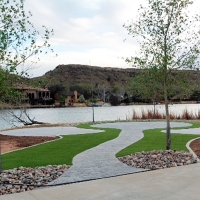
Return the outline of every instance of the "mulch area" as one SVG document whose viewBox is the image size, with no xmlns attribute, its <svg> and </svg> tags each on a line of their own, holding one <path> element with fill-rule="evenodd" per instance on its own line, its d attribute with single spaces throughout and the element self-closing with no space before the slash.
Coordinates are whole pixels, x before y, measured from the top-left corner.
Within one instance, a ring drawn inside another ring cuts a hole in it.
<svg viewBox="0 0 200 200">
<path fill-rule="evenodd" d="M 15 136 L 1 135 L 0 133 L 1 145 L 1 152 L 4 153 L 15 150 L 30 146 L 42 143 L 53 140 L 60 138 L 58 137 L 42 137 L 24 136 Z"/>
<path fill-rule="evenodd" d="M 200 160 L 200 139 L 198 139 L 194 140 L 192 143 L 191 141 L 190 147 L 195 153 L 198 157 Z"/>
</svg>

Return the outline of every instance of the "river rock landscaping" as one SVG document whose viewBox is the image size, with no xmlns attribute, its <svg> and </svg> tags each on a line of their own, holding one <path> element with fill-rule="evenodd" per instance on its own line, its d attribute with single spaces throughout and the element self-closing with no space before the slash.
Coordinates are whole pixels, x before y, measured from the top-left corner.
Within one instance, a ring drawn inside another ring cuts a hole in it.
<svg viewBox="0 0 200 200">
<path fill-rule="evenodd" d="M 1 173 L 0 176 L 1 181 L 0 182 L 0 195 L 10 194 L 23 192 L 27 191 L 32 190 L 35 188 L 40 187 L 46 185 L 52 181 L 56 179 L 64 173 L 71 166 L 63 165 L 48 165 L 50 166 L 43 167 L 29 168 L 21 167 L 14 169 L 10 170 L 6 170 Z"/>
<path fill-rule="evenodd" d="M 156 151 L 146 152 L 136 153 L 131 155 L 125 156 L 118 158 L 119 160 L 120 161 L 130 166 L 138 168 L 141 168 L 153 170 L 167 168 L 181 166 L 190 164 L 197 163 L 197 158 L 196 158 L 190 153 L 182 151 L 166 150 L 154 150 Z"/>
<path fill-rule="evenodd" d="M 49 165 L 45 167 L 26 168 L 22 167 L 16 168 L 11 170 L 7 170 L 3 171 L 0 175 L 1 182 L 0 183 L 0 195 L 10 194 L 23 192 L 27 191 L 32 190 L 39 187 L 43 187 L 49 183 L 56 179 L 64 173 L 71 166 L 63 165 Z M 146 152 L 137 153 L 130 155 L 117 158 L 122 162 L 130 166 L 139 168 L 143 168 L 153 170 L 172 167 L 181 166 L 196 163 L 197 159 L 190 153 L 182 151 L 165 150 L 160 150 L 156 151 Z"/>
</svg>

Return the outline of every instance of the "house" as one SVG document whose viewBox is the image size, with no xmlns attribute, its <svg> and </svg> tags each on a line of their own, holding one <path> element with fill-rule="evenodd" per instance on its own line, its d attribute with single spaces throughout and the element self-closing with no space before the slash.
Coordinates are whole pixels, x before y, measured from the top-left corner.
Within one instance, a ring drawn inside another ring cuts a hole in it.
<svg viewBox="0 0 200 200">
<path fill-rule="evenodd" d="M 52 98 L 50 98 L 50 90 L 42 88 L 37 88 L 23 84 L 17 84 L 15 87 L 15 89 L 22 92 L 24 102 L 27 102 L 31 104 L 42 104 L 46 105 L 47 104 L 51 104 Z"/>
<path fill-rule="evenodd" d="M 65 104 L 65 105 L 69 106 L 73 106 L 74 103 L 78 103 L 78 93 L 79 92 L 75 91 L 73 92 L 72 92 L 66 95 Z"/>
</svg>

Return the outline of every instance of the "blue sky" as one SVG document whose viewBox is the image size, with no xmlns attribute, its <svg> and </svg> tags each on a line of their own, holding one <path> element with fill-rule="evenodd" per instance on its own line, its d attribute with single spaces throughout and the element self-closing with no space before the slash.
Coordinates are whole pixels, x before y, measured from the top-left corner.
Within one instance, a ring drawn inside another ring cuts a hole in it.
<svg viewBox="0 0 200 200">
<path fill-rule="evenodd" d="M 25 9 L 32 12 L 33 16 L 31 19 L 36 29 L 40 31 L 43 24 L 50 29 L 54 29 L 54 35 L 50 41 L 55 52 L 59 55 L 56 57 L 50 54 L 46 56 L 40 56 L 41 60 L 38 64 L 35 65 L 35 69 L 30 71 L 30 75 L 35 76 L 40 76 L 48 71 L 53 69 L 60 64 L 79 64 L 106 67 L 116 67 L 125 68 L 129 67 L 121 57 L 128 57 L 135 54 L 134 53 L 137 48 L 137 44 L 131 36 L 128 36 L 126 29 L 121 26 L 129 20 L 137 18 L 137 10 L 140 4 L 145 2 L 145 0 L 137 0 L 139 1 L 131 0 L 25 0 Z"/>
</svg>

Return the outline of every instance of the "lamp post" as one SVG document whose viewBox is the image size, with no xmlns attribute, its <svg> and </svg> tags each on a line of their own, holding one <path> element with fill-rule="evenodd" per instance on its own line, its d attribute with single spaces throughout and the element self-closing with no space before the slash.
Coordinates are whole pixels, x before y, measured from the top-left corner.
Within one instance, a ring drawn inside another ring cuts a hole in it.
<svg viewBox="0 0 200 200">
<path fill-rule="evenodd" d="M 90 63 L 90 68 L 91 80 L 92 94 L 92 112 L 93 124 L 94 122 L 94 104 L 93 91 L 93 82 L 91 69 L 91 65 Z"/>
<path fill-rule="evenodd" d="M 93 117 L 93 124 L 94 122 L 94 105 L 92 105 Z"/>
</svg>

